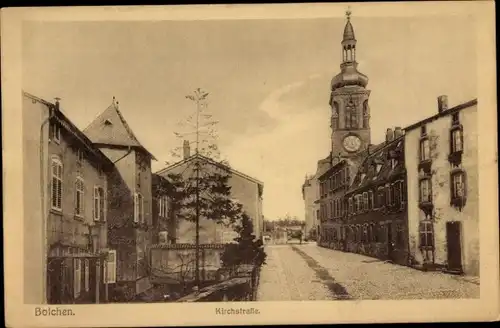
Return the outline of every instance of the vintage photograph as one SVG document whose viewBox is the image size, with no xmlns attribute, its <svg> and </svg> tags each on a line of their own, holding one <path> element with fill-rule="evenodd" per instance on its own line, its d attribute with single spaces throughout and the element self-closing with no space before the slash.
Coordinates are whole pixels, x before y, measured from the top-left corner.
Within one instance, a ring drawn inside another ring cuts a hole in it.
<svg viewBox="0 0 500 328">
<path fill-rule="evenodd" d="M 479 297 L 479 237 L 476 67 L 474 22 L 459 18 L 359 19 L 347 5 L 344 17 L 335 19 L 261 21 L 113 22 L 27 22 L 23 30 L 23 128 L 26 184 L 30 186 L 25 205 L 25 283 L 34 287 L 26 290 L 26 302 L 56 304 L 90 304 L 114 302 L 160 302 L 419 299 Z"/>
<path fill-rule="evenodd" d="M 479 45 L 480 16 L 463 10 L 415 15 L 370 14 L 362 4 L 346 3 L 329 6 L 331 14 L 271 17 L 251 15 L 241 17 L 217 16 L 213 9 L 196 18 L 161 19 L 151 11 L 141 20 L 120 7 L 108 8 L 108 15 L 129 15 L 127 19 L 46 18 L 42 11 L 19 24 L 19 89 L 8 88 L 22 99 L 16 111 L 20 116 L 21 196 L 22 216 L 16 219 L 21 227 L 17 259 L 22 267 L 17 276 L 23 287 L 17 296 L 24 306 L 31 306 L 34 318 L 76 316 L 88 305 L 164 304 L 170 306 L 212 302 L 220 304 L 210 312 L 217 316 L 232 315 L 235 309 L 220 307 L 247 304 L 242 314 L 256 316 L 269 307 L 308 301 L 327 311 L 326 303 L 340 306 L 355 301 L 441 300 L 478 301 L 484 297 L 484 277 L 494 277 L 484 267 L 485 220 L 482 189 L 487 187 L 479 176 L 497 162 L 491 151 L 481 152 L 485 103 L 490 106 L 491 98 L 483 97 Z"/>
</svg>

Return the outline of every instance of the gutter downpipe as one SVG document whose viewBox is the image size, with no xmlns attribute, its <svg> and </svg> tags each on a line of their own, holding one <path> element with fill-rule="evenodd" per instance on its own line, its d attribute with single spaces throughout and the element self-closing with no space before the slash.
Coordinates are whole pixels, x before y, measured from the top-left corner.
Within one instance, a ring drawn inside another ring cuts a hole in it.
<svg viewBox="0 0 500 328">
<path fill-rule="evenodd" d="M 54 112 L 54 108 L 49 107 L 49 117 L 45 119 L 42 123 L 40 127 L 40 186 L 41 200 L 42 222 L 42 239 L 43 259 L 43 277 L 42 292 L 44 296 L 41 303 L 46 304 L 48 303 L 47 286 L 47 277 L 48 255 L 48 247 L 47 232 L 49 215 L 48 208 L 46 201 L 45 193 L 47 190 L 44 179 L 44 163 L 48 165 L 45 171 L 47 181 L 49 181 L 50 169 L 49 162 L 45 163 L 44 152 L 44 135 L 43 131 L 46 124 L 49 123 L 52 118 L 55 117 Z"/>
</svg>

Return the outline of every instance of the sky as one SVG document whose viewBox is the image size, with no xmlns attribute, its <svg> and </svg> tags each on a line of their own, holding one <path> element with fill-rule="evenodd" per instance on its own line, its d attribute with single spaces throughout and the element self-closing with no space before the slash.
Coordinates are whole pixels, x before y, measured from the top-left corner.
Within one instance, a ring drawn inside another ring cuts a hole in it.
<svg viewBox="0 0 500 328">
<path fill-rule="evenodd" d="M 23 26 L 23 90 L 50 101 L 57 97 L 61 98 L 61 108 L 79 128 L 83 129 L 111 104 L 113 95 L 120 102 L 120 110 L 140 141 L 159 160 L 153 163 L 153 172 L 165 167 L 165 161 L 171 161 L 170 151 L 183 143 L 172 132 L 182 130 L 178 123 L 193 113 L 194 106 L 184 97 L 198 87 L 209 92 L 209 111 L 218 122 L 218 147 L 233 168 L 264 182 L 263 208 L 266 219 L 274 219 L 289 214 L 303 220 L 305 213 L 301 190 L 305 175 L 315 173 L 318 160 L 326 157 L 330 151 L 330 109 L 328 104 L 331 78 L 340 71 L 341 43 L 345 18 L 317 18 L 313 19 L 281 19 L 181 21 L 25 22 Z M 448 95 L 449 105 L 453 106 L 477 97 L 476 42 L 475 22 L 467 16 L 356 18 L 354 12 L 351 20 L 356 34 L 358 70 L 369 77 L 372 143 L 383 141 L 386 128 L 398 126 L 404 127 L 437 113 L 437 95 Z"/>
</svg>

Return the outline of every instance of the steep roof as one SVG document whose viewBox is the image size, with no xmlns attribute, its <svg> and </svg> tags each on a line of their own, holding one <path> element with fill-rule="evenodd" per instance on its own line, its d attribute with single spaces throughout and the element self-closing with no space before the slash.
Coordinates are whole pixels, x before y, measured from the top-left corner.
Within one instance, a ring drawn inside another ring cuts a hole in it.
<svg viewBox="0 0 500 328">
<path fill-rule="evenodd" d="M 63 113 L 61 109 L 55 110 L 56 105 L 41 98 L 35 96 L 27 92 L 23 91 L 23 95 L 35 101 L 37 101 L 52 109 L 53 113 L 53 119 L 57 120 L 76 140 L 86 147 L 89 152 L 94 155 L 95 159 L 99 161 L 99 163 L 112 167 L 113 163 L 104 155 L 80 129 Z"/>
<path fill-rule="evenodd" d="M 355 177 L 347 193 L 350 193 L 363 188 L 384 183 L 405 172 L 404 155 L 404 135 L 388 143 L 384 142 L 378 145 L 373 147 L 360 165 Z M 397 165 L 393 168 L 391 167 L 390 158 L 397 159 Z M 380 170 L 375 169 L 380 164 Z"/>
<path fill-rule="evenodd" d="M 217 162 L 208 157 L 204 156 L 200 154 L 196 154 L 182 160 L 156 172 L 155 174 L 161 175 L 175 168 L 184 164 L 192 161 L 198 158 L 213 165 L 218 166 L 223 166 L 227 169 L 228 168 L 231 173 L 239 176 L 257 184 L 263 186 L 263 182 L 256 179 L 252 177 L 225 165 Z"/>
<path fill-rule="evenodd" d="M 139 141 L 124 118 L 118 107 L 118 105 L 113 98 L 112 104 L 105 110 L 93 121 L 83 131 L 93 143 L 98 144 L 136 147 L 141 149 L 148 153 L 153 159 L 156 159 Z"/>
</svg>

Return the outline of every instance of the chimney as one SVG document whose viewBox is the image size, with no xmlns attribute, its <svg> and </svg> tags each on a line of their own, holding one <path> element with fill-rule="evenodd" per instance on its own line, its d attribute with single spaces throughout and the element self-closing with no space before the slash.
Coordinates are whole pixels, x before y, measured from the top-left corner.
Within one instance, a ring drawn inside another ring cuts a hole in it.
<svg viewBox="0 0 500 328">
<path fill-rule="evenodd" d="M 395 127 L 394 134 L 394 138 L 396 139 L 402 136 L 403 136 L 404 133 L 403 132 L 401 127 Z"/>
<path fill-rule="evenodd" d="M 53 99 L 55 99 L 55 110 L 58 111 L 60 110 L 60 101 L 61 99 L 57 97 Z"/>
<path fill-rule="evenodd" d="M 448 98 L 446 95 L 442 95 L 437 98 L 438 102 L 438 113 L 441 113 L 447 110 L 448 108 Z"/>
<path fill-rule="evenodd" d="M 386 134 L 386 142 L 388 143 L 394 140 L 394 133 L 392 129 L 390 128 L 388 128 Z"/>
<path fill-rule="evenodd" d="M 188 140 L 184 140 L 183 145 L 183 158 L 186 159 L 189 157 L 190 157 L 190 144 Z"/>
</svg>

